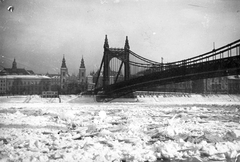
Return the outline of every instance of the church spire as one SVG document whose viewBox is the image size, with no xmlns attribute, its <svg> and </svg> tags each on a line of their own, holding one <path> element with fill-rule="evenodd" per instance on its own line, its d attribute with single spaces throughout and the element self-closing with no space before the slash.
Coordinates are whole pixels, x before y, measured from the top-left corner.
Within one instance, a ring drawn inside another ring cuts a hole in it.
<svg viewBox="0 0 240 162">
<path fill-rule="evenodd" d="M 82 56 L 80 67 L 81 68 L 85 68 L 84 60 Z"/>
<path fill-rule="evenodd" d="M 61 68 L 67 68 L 66 63 L 65 56 L 63 55 L 62 63 Z"/>
<path fill-rule="evenodd" d="M 109 48 L 108 39 L 106 34 L 105 37 L 104 48 Z"/>
<path fill-rule="evenodd" d="M 12 64 L 12 69 L 17 69 L 17 64 L 15 58 L 14 59 L 14 60 Z"/>
<path fill-rule="evenodd" d="M 130 49 L 129 43 L 128 40 L 128 36 L 126 36 L 125 44 L 124 49 Z"/>
</svg>

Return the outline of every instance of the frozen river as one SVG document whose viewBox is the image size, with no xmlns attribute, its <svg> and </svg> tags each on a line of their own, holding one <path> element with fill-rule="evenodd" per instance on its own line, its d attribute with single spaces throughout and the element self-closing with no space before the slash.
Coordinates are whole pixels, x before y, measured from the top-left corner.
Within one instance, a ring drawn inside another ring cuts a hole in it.
<svg viewBox="0 0 240 162">
<path fill-rule="evenodd" d="M 101 103 L 95 102 L 94 98 L 89 97 L 75 96 L 61 96 L 61 104 L 58 99 L 48 99 L 37 96 L 23 96 L 1 97 L 0 112 L 0 160 L 5 161 L 80 161 L 88 162 L 95 161 L 116 161 L 150 161 L 195 161 L 235 161 L 240 151 L 240 111 L 239 96 L 207 96 L 202 97 L 196 96 L 187 97 L 171 96 L 166 97 L 158 96 L 154 96 L 150 97 L 144 96 L 139 97 L 133 100 L 118 101 L 111 103 Z"/>
</svg>

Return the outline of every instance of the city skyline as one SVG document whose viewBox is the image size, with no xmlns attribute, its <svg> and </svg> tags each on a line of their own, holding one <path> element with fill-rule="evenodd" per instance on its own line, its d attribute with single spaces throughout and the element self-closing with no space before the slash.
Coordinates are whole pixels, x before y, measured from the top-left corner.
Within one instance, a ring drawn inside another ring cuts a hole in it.
<svg viewBox="0 0 240 162">
<path fill-rule="evenodd" d="M 120 48 L 124 47 L 125 37 L 128 36 L 129 40 L 130 49 L 136 53 L 146 58 L 160 62 L 162 56 L 165 62 L 169 62 L 189 58 L 212 50 L 214 42 L 216 48 L 227 44 L 240 38 L 240 2 L 236 0 L 184 0 L 180 1 L 172 0 L 153 0 L 149 1 L 143 0 L 91 0 L 87 1 L 65 0 L 53 1 L 55 0 L 31 1 L 23 0 L 19 1 L 15 0 L 6 0 L 0 2 L 0 53 L 1 61 L 0 65 L 6 67 L 11 67 L 13 59 L 16 58 L 19 67 L 32 70 L 36 73 L 59 73 L 63 55 L 65 55 L 67 66 L 70 74 L 74 73 L 77 74 L 79 69 L 82 57 L 84 58 L 88 75 L 90 71 L 97 70 L 100 66 L 103 53 L 104 36 L 108 34 L 109 46 Z M 10 6 L 14 6 L 13 13 L 6 10 Z"/>
</svg>

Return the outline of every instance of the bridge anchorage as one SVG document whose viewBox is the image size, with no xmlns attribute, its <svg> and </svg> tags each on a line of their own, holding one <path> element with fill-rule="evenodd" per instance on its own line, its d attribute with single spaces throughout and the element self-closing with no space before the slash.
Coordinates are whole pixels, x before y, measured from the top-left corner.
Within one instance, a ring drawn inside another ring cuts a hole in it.
<svg viewBox="0 0 240 162">
<path fill-rule="evenodd" d="M 184 82 L 186 81 L 226 76 L 231 75 L 236 75 L 240 74 L 240 39 L 219 48 L 203 54 L 190 58 L 178 61 L 167 63 L 152 61 L 137 54 L 130 50 L 128 37 L 126 37 L 124 48 L 109 48 L 107 35 L 105 38 L 103 58 L 99 69 L 94 91 L 97 96 L 97 101 L 110 101 L 110 100 L 128 95 L 128 97 L 136 91 L 145 90 L 153 87 L 175 83 Z"/>
</svg>

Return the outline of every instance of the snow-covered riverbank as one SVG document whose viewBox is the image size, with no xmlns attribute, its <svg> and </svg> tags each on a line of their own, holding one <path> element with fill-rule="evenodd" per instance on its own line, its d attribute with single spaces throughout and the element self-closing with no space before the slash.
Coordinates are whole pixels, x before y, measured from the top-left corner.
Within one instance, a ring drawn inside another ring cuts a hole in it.
<svg viewBox="0 0 240 162">
<path fill-rule="evenodd" d="M 158 104 L 176 104 L 180 105 L 187 104 L 206 104 L 204 105 L 211 104 L 221 104 L 219 105 L 228 104 L 226 105 L 232 104 L 237 105 L 235 104 L 240 104 L 240 95 L 217 94 L 214 95 L 208 94 L 209 95 L 191 94 L 176 94 L 172 93 L 164 94 L 157 94 L 159 95 L 148 93 L 150 94 L 135 95 L 135 99 L 129 99 L 125 98 L 121 99 L 115 99 L 111 101 L 114 102 L 120 102 L 124 103 L 135 102 L 139 102 L 149 104 L 155 103 Z M 93 96 L 70 95 L 62 95 L 61 94 L 59 98 L 41 98 L 40 96 L 36 95 L 31 95 L 33 96 L 27 95 L 29 96 L 0 96 L 0 103 L 4 104 L 5 103 L 76 103 L 81 104 L 96 103 L 96 98 Z"/>
<path fill-rule="evenodd" d="M 217 160 L 226 161 L 235 160 L 240 150 L 240 104 L 237 102 L 221 102 L 217 101 L 210 104 L 197 103 L 185 104 L 187 102 L 167 102 L 163 103 L 159 102 L 133 102 L 125 103 L 121 102 L 111 103 L 98 103 L 94 102 L 89 98 L 85 98 L 77 96 L 63 96 L 61 103 L 56 102 L 52 99 L 43 99 L 33 95 L 30 100 L 25 98 L 15 97 L 10 98 L 1 97 L 0 101 L 9 101 L 0 104 L 0 159 L 3 161 L 98 161 L 155 161 L 168 160 L 177 161 L 181 160 L 186 161 L 204 161 Z M 26 100 L 30 102 L 20 102 Z"/>
</svg>

